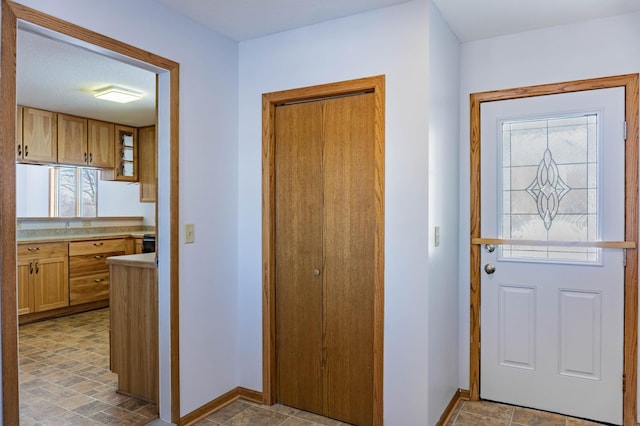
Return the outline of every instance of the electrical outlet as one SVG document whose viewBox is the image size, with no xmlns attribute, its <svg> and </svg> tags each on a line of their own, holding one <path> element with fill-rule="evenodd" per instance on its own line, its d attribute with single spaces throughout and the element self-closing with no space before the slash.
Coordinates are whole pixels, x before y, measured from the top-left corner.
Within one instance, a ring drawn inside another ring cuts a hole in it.
<svg viewBox="0 0 640 426">
<path fill-rule="evenodd" d="M 194 224 L 185 224 L 185 243 L 194 243 L 195 241 L 195 228 Z"/>
<path fill-rule="evenodd" d="M 91 227 L 92 223 L 93 222 L 86 220 L 88 221 L 82 221 L 82 226 L 85 227 Z"/>
<path fill-rule="evenodd" d="M 434 246 L 437 247 L 440 245 L 440 227 L 438 226 L 436 226 L 434 230 Z"/>
</svg>

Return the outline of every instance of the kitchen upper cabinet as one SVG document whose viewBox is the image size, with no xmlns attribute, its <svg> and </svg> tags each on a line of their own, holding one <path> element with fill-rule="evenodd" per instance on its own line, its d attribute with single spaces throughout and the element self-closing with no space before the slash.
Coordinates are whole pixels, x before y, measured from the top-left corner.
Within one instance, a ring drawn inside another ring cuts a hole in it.
<svg viewBox="0 0 640 426">
<path fill-rule="evenodd" d="M 17 249 L 18 263 L 17 286 L 18 310 L 19 314 L 39 312 L 69 306 L 68 267 L 68 243 L 61 243 L 19 244 Z"/>
<path fill-rule="evenodd" d="M 55 163 L 57 160 L 57 122 L 56 113 L 27 107 L 22 107 L 22 114 L 17 114 L 22 116 L 22 122 L 18 124 L 19 128 L 18 135 L 22 134 L 17 141 L 17 161 L 25 163 Z"/>
<path fill-rule="evenodd" d="M 115 168 L 110 170 L 105 170 L 101 173 L 102 179 L 107 180 L 128 181 L 133 182 L 138 181 L 138 148 L 137 129 L 133 127 L 119 125 L 115 125 Z"/>
<path fill-rule="evenodd" d="M 87 148 L 87 119 L 85 118 L 62 114 L 57 114 L 57 121 L 58 149 L 58 162 L 67 165 L 77 165 L 84 166 L 88 164 L 89 154 Z"/>
<path fill-rule="evenodd" d="M 156 130 L 155 126 L 149 126 L 138 129 L 139 154 L 138 159 L 140 198 L 140 202 L 156 202 L 157 173 L 157 155 Z"/>
<path fill-rule="evenodd" d="M 87 145 L 88 154 L 88 165 L 100 168 L 109 168 L 111 169 L 115 167 L 115 152 L 114 143 L 115 125 L 112 123 L 88 119 L 88 138 Z"/>
</svg>

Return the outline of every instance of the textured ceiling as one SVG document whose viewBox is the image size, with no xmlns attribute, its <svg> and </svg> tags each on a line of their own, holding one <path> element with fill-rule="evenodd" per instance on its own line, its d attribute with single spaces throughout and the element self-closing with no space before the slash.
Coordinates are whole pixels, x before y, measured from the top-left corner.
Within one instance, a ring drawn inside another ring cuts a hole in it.
<svg viewBox="0 0 640 426">
<path fill-rule="evenodd" d="M 433 0 L 461 42 L 466 42 L 543 28 L 632 12 L 640 10 L 640 0 L 509 0 Z"/>
<path fill-rule="evenodd" d="M 256 0 L 155 0 L 208 27 L 234 40 L 239 41 L 245 40 L 300 27 L 406 2 L 410 0 Z"/>
<path fill-rule="evenodd" d="M 149 125 L 155 123 L 155 74 L 84 49 L 23 30 L 19 30 L 17 48 L 17 99 L 19 104 L 59 112 L 135 126 Z M 110 85 L 117 85 L 136 90 L 145 94 L 141 100 L 127 104 L 119 104 L 96 99 L 93 95 L 94 90 Z"/>
</svg>

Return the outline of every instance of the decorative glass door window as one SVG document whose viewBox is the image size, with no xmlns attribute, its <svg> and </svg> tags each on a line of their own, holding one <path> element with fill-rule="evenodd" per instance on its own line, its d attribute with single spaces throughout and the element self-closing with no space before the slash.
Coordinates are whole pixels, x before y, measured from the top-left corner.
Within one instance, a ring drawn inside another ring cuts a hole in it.
<svg viewBox="0 0 640 426">
<path fill-rule="evenodd" d="M 598 191 L 599 168 L 598 163 L 598 114 L 578 115 L 501 121 L 501 135 L 502 177 L 499 190 L 502 194 L 499 219 L 502 238 L 509 239 L 547 241 L 596 241 L 600 234 L 598 215 L 599 196 Z M 513 246 L 502 246 L 501 256 L 507 260 L 532 260 L 564 262 L 598 263 L 601 249 L 594 248 L 543 246 Z"/>
</svg>

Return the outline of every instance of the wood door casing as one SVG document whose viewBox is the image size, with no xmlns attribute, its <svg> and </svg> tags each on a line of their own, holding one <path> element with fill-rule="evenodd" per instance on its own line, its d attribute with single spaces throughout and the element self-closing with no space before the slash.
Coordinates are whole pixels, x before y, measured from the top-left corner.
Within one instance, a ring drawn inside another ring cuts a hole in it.
<svg viewBox="0 0 640 426">
<path fill-rule="evenodd" d="M 276 209 L 275 213 L 276 251 L 276 327 L 277 391 L 279 401 L 284 404 L 319 413 L 323 411 L 322 394 L 322 275 L 314 276 L 314 270 L 322 271 L 322 230 L 323 226 L 322 207 L 322 105 L 318 102 L 281 106 L 276 109 L 276 138 L 278 142 L 276 153 Z"/>
<path fill-rule="evenodd" d="M 276 107 L 275 191 L 276 289 L 276 334 L 277 390 L 278 402 L 359 425 L 373 424 L 373 385 L 375 257 L 375 149 L 374 132 L 375 96 L 371 93 Z"/>
</svg>

